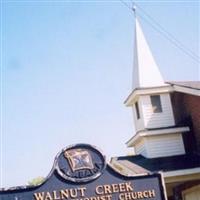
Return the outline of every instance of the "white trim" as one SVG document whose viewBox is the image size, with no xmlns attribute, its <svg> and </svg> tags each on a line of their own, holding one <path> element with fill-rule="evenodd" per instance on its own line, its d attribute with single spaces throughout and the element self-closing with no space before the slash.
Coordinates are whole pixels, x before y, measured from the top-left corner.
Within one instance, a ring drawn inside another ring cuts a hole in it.
<svg viewBox="0 0 200 200">
<path fill-rule="evenodd" d="M 157 87 L 143 88 L 139 88 L 132 91 L 132 92 L 125 101 L 124 104 L 127 106 L 133 106 L 133 105 L 137 99 L 139 95 L 157 94 L 168 93 L 173 92 L 174 90 L 172 86 L 168 85 L 165 86 Z"/>
<path fill-rule="evenodd" d="M 138 97 L 138 95 L 157 94 L 166 93 L 170 93 L 176 91 L 174 92 L 179 92 L 193 95 L 198 96 L 200 96 L 200 90 L 198 89 L 190 88 L 182 86 L 176 85 L 171 85 L 173 84 L 159 87 L 151 88 L 153 87 L 145 88 L 139 88 L 132 91 L 132 92 L 127 98 L 124 103 L 127 107 L 132 106 L 137 99 Z"/>
<path fill-rule="evenodd" d="M 188 127 L 182 127 L 178 128 L 177 127 L 173 128 L 170 128 L 166 129 L 166 128 L 155 130 L 149 130 L 151 131 L 145 130 L 138 133 L 134 136 L 126 143 L 127 145 L 127 147 L 132 147 L 137 141 L 141 139 L 141 137 L 145 137 L 159 135 L 170 134 L 174 133 L 172 134 L 181 134 L 181 133 L 189 131 L 191 129 Z"/>
<path fill-rule="evenodd" d="M 179 176 L 186 175 L 190 175 L 198 173 L 200 173 L 200 167 L 196 167 L 198 168 L 187 169 L 172 171 L 167 172 L 163 172 L 164 179 L 165 178 Z"/>
<path fill-rule="evenodd" d="M 200 90 L 191 88 L 189 88 L 182 86 L 177 85 L 173 85 L 174 91 L 179 92 L 180 92 L 193 95 L 200 96 Z"/>
<path fill-rule="evenodd" d="M 123 175 L 129 177 L 131 177 L 142 176 L 140 175 L 144 176 L 149 174 L 148 172 L 144 173 L 136 174 L 133 170 L 133 169 L 127 167 L 123 162 L 118 162 L 120 161 L 116 159 L 118 158 L 114 159 L 112 159 L 110 164 L 112 167 L 114 169 L 119 173 Z"/>
<path fill-rule="evenodd" d="M 181 170 L 177 170 L 169 172 L 164 172 L 163 175 L 164 173 L 165 182 L 166 184 L 182 182 L 198 180 L 200 180 L 200 167 L 196 167 L 196 168 L 185 169 Z"/>
</svg>

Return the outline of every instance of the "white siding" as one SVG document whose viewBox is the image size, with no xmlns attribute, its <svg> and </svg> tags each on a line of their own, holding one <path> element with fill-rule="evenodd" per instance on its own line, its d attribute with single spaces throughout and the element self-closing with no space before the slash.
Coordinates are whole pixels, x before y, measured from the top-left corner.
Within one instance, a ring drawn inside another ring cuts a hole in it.
<svg viewBox="0 0 200 200">
<path fill-rule="evenodd" d="M 150 136 L 146 138 L 145 143 L 146 151 L 148 152 L 147 155 L 148 158 L 161 157 L 171 156 L 176 155 L 180 155 L 185 154 L 185 151 L 182 137 L 181 133 L 177 134 L 162 135 L 156 136 Z"/>
<path fill-rule="evenodd" d="M 169 94 L 160 94 L 161 103 L 162 107 L 162 112 L 160 113 L 153 113 L 152 105 L 151 104 L 150 95 L 145 95 L 140 97 L 140 101 L 144 118 L 144 127 L 147 128 L 158 128 L 163 127 L 174 126 L 175 125 L 173 113 L 172 109 L 171 102 Z"/>
<path fill-rule="evenodd" d="M 135 151 L 137 155 L 140 154 L 146 157 L 147 155 L 147 154 L 144 141 L 146 139 L 143 139 L 135 145 Z"/>
</svg>

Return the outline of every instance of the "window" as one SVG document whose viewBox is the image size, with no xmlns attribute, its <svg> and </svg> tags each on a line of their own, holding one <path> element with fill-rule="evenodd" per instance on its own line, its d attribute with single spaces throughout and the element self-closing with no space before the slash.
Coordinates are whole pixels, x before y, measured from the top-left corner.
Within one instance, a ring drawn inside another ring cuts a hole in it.
<svg viewBox="0 0 200 200">
<path fill-rule="evenodd" d="M 138 102 L 136 102 L 135 105 L 136 115 L 138 120 L 140 118 L 139 107 Z"/>
<path fill-rule="evenodd" d="M 158 113 L 162 112 L 162 108 L 161 104 L 160 95 L 152 95 L 151 97 L 150 95 L 152 107 L 153 109 L 153 113 Z"/>
<path fill-rule="evenodd" d="M 182 199 L 185 200 L 198 200 L 200 196 L 200 184 L 196 186 L 194 186 L 192 187 L 187 189 L 182 192 Z"/>
</svg>

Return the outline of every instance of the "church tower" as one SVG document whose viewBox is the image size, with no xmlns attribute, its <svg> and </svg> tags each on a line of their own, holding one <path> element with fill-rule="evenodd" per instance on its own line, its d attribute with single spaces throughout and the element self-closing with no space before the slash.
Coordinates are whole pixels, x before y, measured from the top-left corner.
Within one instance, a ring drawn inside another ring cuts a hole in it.
<svg viewBox="0 0 200 200">
<path fill-rule="evenodd" d="M 127 147 L 134 147 L 136 154 L 140 154 L 147 158 L 165 157 L 169 156 L 185 154 L 185 150 L 182 135 L 185 132 L 189 131 L 189 127 L 181 127 L 176 126 L 170 97 L 170 94 L 173 90 L 171 86 L 165 83 L 162 76 L 149 47 L 137 18 L 135 16 L 135 31 L 134 52 L 133 75 L 133 90 L 126 100 L 125 105 L 132 108 L 135 127 L 136 134 L 127 142 Z"/>
</svg>

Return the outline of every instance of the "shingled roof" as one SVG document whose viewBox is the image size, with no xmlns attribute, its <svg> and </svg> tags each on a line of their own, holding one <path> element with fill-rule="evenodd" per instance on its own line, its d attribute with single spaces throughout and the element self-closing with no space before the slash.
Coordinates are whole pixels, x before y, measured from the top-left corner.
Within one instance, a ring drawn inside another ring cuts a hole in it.
<svg viewBox="0 0 200 200">
<path fill-rule="evenodd" d="M 166 157 L 154 158 L 146 158 L 141 155 L 128 156 L 120 157 L 119 156 L 117 160 L 121 163 L 124 161 L 128 161 L 139 167 L 136 168 L 144 169 L 144 171 L 142 172 L 146 173 L 147 171 L 152 172 L 160 172 L 158 171 L 166 172 L 178 170 L 189 169 L 200 167 L 200 156 L 195 154 L 188 154 L 186 155 L 182 155 Z"/>
<path fill-rule="evenodd" d="M 174 85 L 175 85 L 183 87 L 188 88 L 199 90 L 200 90 L 200 81 L 181 81 L 179 82 L 175 81 L 166 82 L 169 84 Z"/>
</svg>

